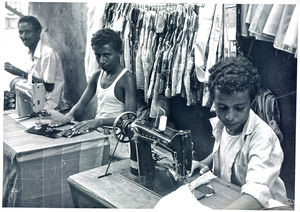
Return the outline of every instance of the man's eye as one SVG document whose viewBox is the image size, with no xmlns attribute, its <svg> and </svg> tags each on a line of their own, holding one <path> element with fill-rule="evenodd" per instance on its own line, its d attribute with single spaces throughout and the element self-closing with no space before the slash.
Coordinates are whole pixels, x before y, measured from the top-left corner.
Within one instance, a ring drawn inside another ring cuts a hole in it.
<svg viewBox="0 0 300 212">
<path fill-rule="evenodd" d="M 236 110 L 241 111 L 245 109 L 245 107 L 237 107 Z"/>
<path fill-rule="evenodd" d="M 226 108 L 226 106 L 218 106 L 216 107 L 220 110 L 225 110 Z"/>
</svg>

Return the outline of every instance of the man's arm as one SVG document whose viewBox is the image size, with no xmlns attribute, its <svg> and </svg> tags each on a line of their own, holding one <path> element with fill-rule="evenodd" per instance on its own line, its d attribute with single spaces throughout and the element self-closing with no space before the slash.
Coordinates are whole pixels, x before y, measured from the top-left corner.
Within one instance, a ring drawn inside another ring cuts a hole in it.
<svg viewBox="0 0 300 212">
<path fill-rule="evenodd" d="M 25 79 L 27 79 L 28 75 L 28 73 L 14 66 L 8 62 L 7 61 L 4 65 L 4 69 L 8 72 L 14 75 L 19 76 Z M 42 83 L 44 83 L 43 79 L 38 78 L 34 76 L 32 78 L 33 82 Z"/>
<path fill-rule="evenodd" d="M 124 81 L 125 100 L 125 111 L 130 111 L 136 113 L 137 108 L 136 97 L 137 93 L 136 82 L 135 78 L 132 73 L 128 72 L 127 71 Z"/>
<path fill-rule="evenodd" d="M 242 196 L 240 197 L 229 205 L 229 206 L 224 209 L 228 209 L 230 210 L 234 209 L 243 209 L 254 210 L 258 210 L 262 208 L 261 204 L 253 197 L 250 195 L 246 194 L 242 194 Z"/>
<path fill-rule="evenodd" d="M 211 166 L 213 159 L 213 153 L 209 153 L 211 154 L 209 155 L 204 159 L 202 161 L 198 161 L 194 160 L 192 161 L 192 165 L 191 170 L 188 176 L 190 177 L 192 176 L 195 169 L 200 168 L 200 173 L 201 175 L 210 170 L 209 166 L 210 167 Z"/>
<path fill-rule="evenodd" d="M 95 94 L 97 88 L 97 84 L 100 72 L 101 71 L 96 71 L 92 76 L 87 86 L 87 87 L 77 103 L 76 104 L 71 110 L 68 114 L 73 116 L 74 117 L 80 115 L 88 105 Z"/>
</svg>

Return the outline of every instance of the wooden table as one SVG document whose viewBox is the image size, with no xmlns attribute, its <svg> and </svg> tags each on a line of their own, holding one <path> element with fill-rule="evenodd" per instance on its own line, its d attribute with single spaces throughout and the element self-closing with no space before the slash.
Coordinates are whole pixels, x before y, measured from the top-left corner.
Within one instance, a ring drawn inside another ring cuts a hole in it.
<svg viewBox="0 0 300 212">
<path fill-rule="evenodd" d="M 3 207 L 73 207 L 71 193 L 66 179 L 71 175 L 103 165 L 107 164 L 109 159 L 109 146 L 108 137 L 96 131 L 70 138 L 63 137 L 54 139 L 43 136 L 28 133 L 24 130 L 30 126 L 34 126 L 37 119 L 33 118 L 20 120 L 16 117 L 15 111 L 4 112 L 3 119 L 3 161 Z"/>
<path fill-rule="evenodd" d="M 119 208 L 123 209 L 134 208 L 140 209 L 141 208 L 153 208 L 156 204 L 165 194 L 161 195 L 129 178 L 125 177 L 123 173 L 128 171 L 130 162 L 127 158 L 127 160 L 118 161 L 111 164 L 109 171 L 111 175 L 99 178 L 97 178 L 105 173 L 107 166 L 103 166 L 70 176 L 67 180 L 70 186 L 75 207 L 88 208 L 86 207 L 115 208 Z M 215 194 L 209 197 L 199 200 L 202 204 L 214 209 L 221 209 L 225 207 L 240 196 L 240 189 L 238 186 L 224 182 L 219 177 L 210 184 L 214 188 Z M 176 186 L 171 189 L 172 185 L 172 182 L 165 182 L 160 185 L 170 192 L 176 189 Z"/>
</svg>

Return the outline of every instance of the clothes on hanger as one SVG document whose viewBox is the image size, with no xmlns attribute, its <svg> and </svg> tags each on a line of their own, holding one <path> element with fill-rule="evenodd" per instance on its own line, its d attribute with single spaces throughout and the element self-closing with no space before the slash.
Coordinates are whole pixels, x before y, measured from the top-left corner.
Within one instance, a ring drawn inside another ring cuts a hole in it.
<svg viewBox="0 0 300 212">
<path fill-rule="evenodd" d="M 297 57 L 296 50 L 297 52 L 298 20 L 298 14 L 299 12 L 298 5 L 294 4 L 250 4 L 248 5 L 241 5 L 241 13 L 240 17 L 241 27 L 241 35 L 245 37 L 252 36 L 256 39 L 264 41 L 273 42 L 274 48 L 293 54 Z"/>
<path fill-rule="evenodd" d="M 202 3 L 196 6 L 196 4 L 162 4 L 152 5 L 132 3 L 108 3 L 105 10 L 104 26 L 119 31 L 123 42 L 123 51 L 122 64 L 134 73 L 136 78 L 137 89 L 143 90 L 145 104 L 157 105 L 157 102 L 161 102 L 162 96 L 167 99 L 179 95 L 187 100 L 187 105 L 199 104 L 203 102 L 203 96 L 207 96 L 207 92 L 203 93 L 204 83 L 207 83 L 209 75 L 208 69 L 226 55 L 235 55 L 236 51 L 234 47 L 236 27 L 234 27 L 236 14 L 232 15 L 235 11 L 235 5 L 227 5 L 225 9 L 223 4 L 206 4 Z M 150 114 L 151 118 L 155 114 L 155 110 L 152 106 Z M 224 19 L 226 18 L 229 22 L 226 26 Z M 227 12 L 226 17 L 223 12 Z"/>
</svg>

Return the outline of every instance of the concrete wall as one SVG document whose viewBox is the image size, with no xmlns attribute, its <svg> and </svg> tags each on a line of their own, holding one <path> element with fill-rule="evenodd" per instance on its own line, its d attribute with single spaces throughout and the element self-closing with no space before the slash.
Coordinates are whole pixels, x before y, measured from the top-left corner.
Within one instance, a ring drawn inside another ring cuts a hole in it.
<svg viewBox="0 0 300 212">
<path fill-rule="evenodd" d="M 57 51 L 61 58 L 64 70 L 64 74 L 66 82 L 65 89 L 65 99 L 74 104 L 78 101 L 87 84 L 86 80 L 84 62 L 86 43 L 87 11 L 87 7 L 86 3 L 65 3 L 49 2 L 51 3 L 43 2 L 31 2 L 29 5 L 29 14 L 37 17 L 40 21 L 43 27 L 43 31 L 41 37 L 47 43 Z M 82 118 L 87 118 L 92 117 L 95 112 L 95 106 L 93 102 L 86 110 Z"/>
</svg>

